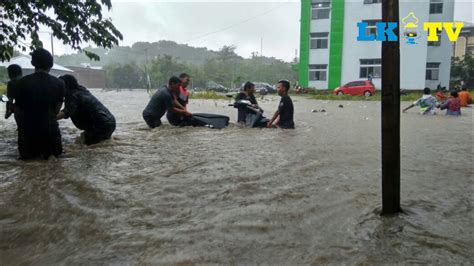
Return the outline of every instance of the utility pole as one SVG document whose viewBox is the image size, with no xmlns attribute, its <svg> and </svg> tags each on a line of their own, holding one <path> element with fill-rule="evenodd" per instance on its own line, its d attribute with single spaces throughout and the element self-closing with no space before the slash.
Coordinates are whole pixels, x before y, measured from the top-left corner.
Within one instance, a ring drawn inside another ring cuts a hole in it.
<svg viewBox="0 0 474 266">
<path fill-rule="evenodd" d="M 392 215 L 401 212 L 400 201 L 400 45 L 399 41 L 386 41 L 382 43 L 382 215 Z M 399 0 L 384 0 L 382 3 L 382 21 L 387 23 L 390 22 L 395 22 L 399 24 Z M 399 37 L 399 26 L 394 32 Z"/>
<path fill-rule="evenodd" d="M 50 35 L 51 49 L 51 53 L 54 58 L 54 47 L 53 36 L 53 32 L 45 31 L 38 31 L 38 33 L 45 33 Z"/>
<path fill-rule="evenodd" d="M 51 47 L 51 51 L 53 58 L 54 56 L 54 48 L 53 37 L 53 33 L 50 33 Z"/>
<path fill-rule="evenodd" d="M 147 93 L 149 94 L 151 90 L 151 84 L 150 77 L 148 71 L 148 49 L 150 48 L 145 48 L 145 71 L 146 79 Z"/>
<path fill-rule="evenodd" d="M 261 43 L 260 56 L 263 57 L 263 36 L 261 39 Z"/>
</svg>

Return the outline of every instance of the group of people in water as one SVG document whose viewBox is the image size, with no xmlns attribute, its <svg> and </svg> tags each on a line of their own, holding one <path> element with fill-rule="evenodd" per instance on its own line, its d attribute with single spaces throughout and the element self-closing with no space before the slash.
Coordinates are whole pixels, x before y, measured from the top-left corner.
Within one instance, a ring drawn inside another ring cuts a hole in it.
<svg viewBox="0 0 474 266">
<path fill-rule="evenodd" d="M 465 86 L 460 91 L 456 90 L 451 90 L 448 98 L 447 99 L 442 89 L 438 89 L 436 96 L 432 96 L 430 88 L 425 88 L 423 91 L 423 96 L 412 104 L 403 110 L 403 113 L 410 109 L 416 106 L 420 107 L 420 113 L 424 115 L 436 115 L 436 108 L 439 108 L 441 110 L 446 110 L 446 115 L 455 116 L 461 115 L 461 107 L 467 107 L 472 101 L 472 97 Z"/>
<path fill-rule="evenodd" d="M 114 115 L 88 90 L 79 84 L 76 78 L 71 75 L 63 75 L 58 78 L 49 74 L 53 64 L 53 57 L 47 50 L 40 48 L 32 53 L 31 63 L 35 68 L 34 74 L 23 76 L 21 67 L 17 65 L 10 65 L 7 69 L 10 80 L 7 85 L 7 103 L 5 116 L 7 120 L 13 113 L 18 129 L 18 149 L 22 160 L 41 158 L 46 159 L 52 156 L 57 157 L 63 153 L 62 143 L 58 120 L 70 118 L 75 126 L 83 131 L 82 136 L 85 144 L 90 145 L 98 143 L 111 137 L 116 128 L 116 121 Z M 174 126 L 202 126 L 207 125 L 206 119 L 199 119 L 197 115 L 189 112 L 187 108 L 189 101 L 189 93 L 186 88 L 190 82 L 190 75 L 183 73 L 178 77 L 174 76 L 170 78 L 168 84 L 157 90 L 142 113 L 144 121 L 151 128 L 159 127 L 162 123 L 161 119 L 165 114 L 170 124 Z M 293 103 L 288 94 L 290 83 L 282 79 L 278 84 L 278 94 L 282 97 L 278 109 L 265 126 L 270 128 L 277 127 L 288 129 L 294 128 L 293 115 Z M 242 122 L 246 114 L 262 114 L 255 97 L 255 86 L 247 81 L 243 91 L 237 96 L 237 100 L 249 100 L 252 108 L 240 109 L 238 122 Z"/>
</svg>

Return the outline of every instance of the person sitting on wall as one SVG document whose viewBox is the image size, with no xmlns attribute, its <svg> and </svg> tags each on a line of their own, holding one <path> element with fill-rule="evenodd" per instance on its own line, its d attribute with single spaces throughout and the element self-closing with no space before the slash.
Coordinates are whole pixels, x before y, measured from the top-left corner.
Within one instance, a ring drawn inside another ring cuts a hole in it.
<svg viewBox="0 0 474 266">
<path fill-rule="evenodd" d="M 116 122 L 115 118 L 107 108 L 83 86 L 79 85 L 75 77 L 71 75 L 64 75 L 59 78 L 64 81 L 66 89 L 65 100 L 65 107 L 57 116 L 57 120 L 70 118 L 76 127 L 84 131 L 84 144 L 89 145 L 95 144 L 110 138 L 116 127 Z"/>
</svg>

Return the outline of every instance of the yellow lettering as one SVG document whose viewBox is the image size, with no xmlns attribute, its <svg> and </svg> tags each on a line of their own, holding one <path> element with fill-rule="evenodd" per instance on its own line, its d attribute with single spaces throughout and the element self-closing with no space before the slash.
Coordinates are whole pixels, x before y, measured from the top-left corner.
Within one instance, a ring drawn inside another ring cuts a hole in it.
<svg viewBox="0 0 474 266">
<path fill-rule="evenodd" d="M 427 22 L 425 23 L 424 24 L 424 30 L 427 31 L 428 31 L 428 41 L 435 42 L 439 41 L 438 40 L 438 36 L 437 32 L 442 30 L 443 25 L 442 23 L 434 22 Z"/>
<path fill-rule="evenodd" d="M 457 22 L 456 21 L 455 26 L 456 31 L 454 33 L 453 27 L 454 23 L 443 23 L 446 33 L 450 41 L 453 42 L 457 41 L 458 38 L 464 25 L 465 24 L 461 22 Z"/>
</svg>

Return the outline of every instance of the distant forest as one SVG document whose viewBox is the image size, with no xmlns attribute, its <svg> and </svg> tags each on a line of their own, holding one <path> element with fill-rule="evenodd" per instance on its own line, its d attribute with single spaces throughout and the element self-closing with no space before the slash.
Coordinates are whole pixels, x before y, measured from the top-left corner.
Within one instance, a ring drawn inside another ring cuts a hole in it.
<svg viewBox="0 0 474 266">
<path fill-rule="evenodd" d="M 147 88 L 147 72 L 150 79 L 151 87 L 156 88 L 164 84 L 170 76 L 185 72 L 191 75 L 194 87 L 202 87 L 209 82 L 215 82 L 229 88 L 239 87 L 242 82 L 249 81 L 267 82 L 273 84 L 280 79 L 289 79 L 293 85 L 297 78 L 297 73 L 292 69 L 291 64 L 278 59 L 254 55 L 249 59 L 245 59 L 235 53 L 236 46 L 224 46 L 218 51 L 213 51 L 206 48 L 198 48 L 176 43 L 172 41 L 161 41 L 153 43 L 143 42 L 138 42 L 129 47 L 118 47 L 108 50 L 100 48 L 91 48 L 85 49 L 100 55 L 101 61 L 92 61 L 83 54 L 64 55 L 55 57 L 55 62 L 64 66 L 78 66 L 87 64 L 93 67 L 102 67 L 106 70 L 107 86 L 111 88 Z"/>
</svg>

